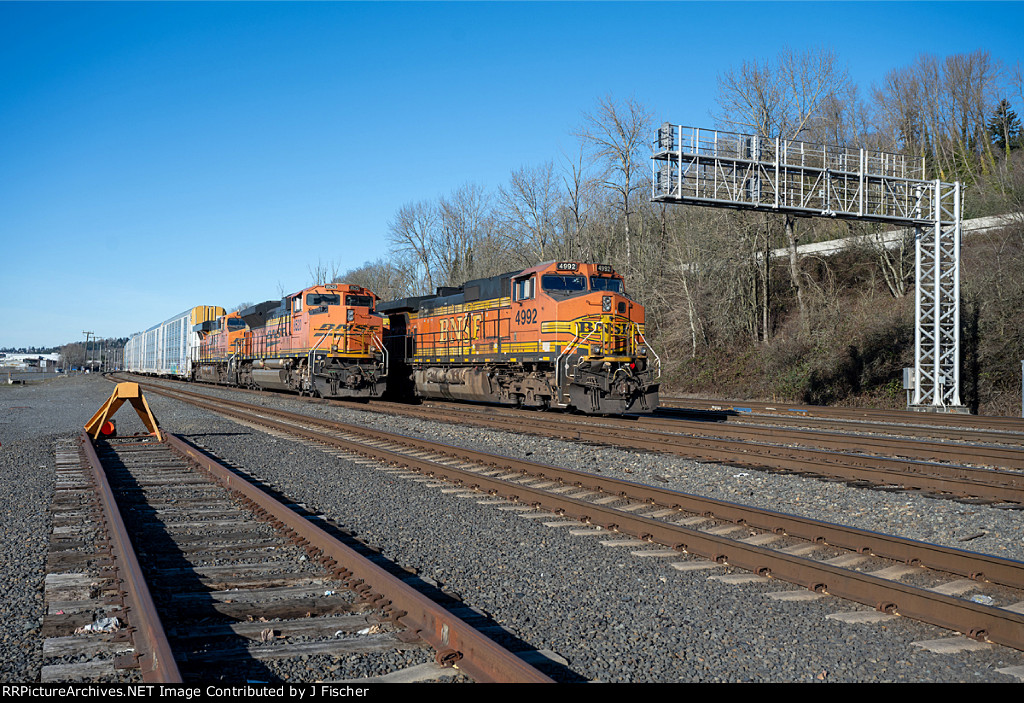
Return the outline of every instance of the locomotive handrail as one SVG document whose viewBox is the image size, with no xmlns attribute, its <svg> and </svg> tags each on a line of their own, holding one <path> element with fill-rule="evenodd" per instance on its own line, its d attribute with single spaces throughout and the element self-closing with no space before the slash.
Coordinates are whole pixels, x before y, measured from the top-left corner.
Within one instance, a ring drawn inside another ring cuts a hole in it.
<svg viewBox="0 0 1024 703">
<path fill-rule="evenodd" d="M 438 330 L 429 332 L 417 331 L 417 348 L 416 353 L 421 353 L 424 347 L 432 351 L 433 356 L 453 356 L 473 354 L 477 353 L 474 348 L 472 340 L 453 339 L 450 334 L 451 330 Z M 498 340 L 500 345 L 500 336 Z"/>
<path fill-rule="evenodd" d="M 581 340 L 579 333 L 576 333 L 572 342 L 560 354 L 556 363 L 556 385 L 560 390 L 561 386 L 562 358 L 567 356 L 572 350 L 578 346 L 578 342 L 582 341 L 585 342 L 598 331 L 596 328 Z M 567 404 L 558 403 L 560 407 L 565 407 Z"/>
<path fill-rule="evenodd" d="M 574 337 L 573 341 L 562 351 L 557 360 L 555 365 L 556 375 L 555 381 L 557 390 L 561 393 L 562 379 L 561 380 L 562 370 L 562 359 L 576 346 L 577 342 L 580 338 L 578 332 Z M 567 407 L 567 404 L 556 401 L 556 404 L 560 407 Z"/>
<path fill-rule="evenodd" d="M 389 356 L 387 350 L 380 337 L 373 333 L 371 333 L 371 337 L 379 350 L 382 352 L 384 364 L 383 375 L 387 377 L 389 365 Z"/>
<path fill-rule="evenodd" d="M 639 326 L 634 324 L 636 330 L 636 334 L 639 335 L 645 346 L 655 357 L 658 369 L 658 378 L 660 378 L 662 373 L 662 366 L 660 358 L 656 353 L 644 336 L 642 332 L 640 331 Z"/>
<path fill-rule="evenodd" d="M 310 350 L 308 354 L 307 366 L 309 371 L 310 384 L 313 385 L 313 378 L 315 370 L 313 355 L 322 342 L 328 337 L 325 333 Z"/>
</svg>

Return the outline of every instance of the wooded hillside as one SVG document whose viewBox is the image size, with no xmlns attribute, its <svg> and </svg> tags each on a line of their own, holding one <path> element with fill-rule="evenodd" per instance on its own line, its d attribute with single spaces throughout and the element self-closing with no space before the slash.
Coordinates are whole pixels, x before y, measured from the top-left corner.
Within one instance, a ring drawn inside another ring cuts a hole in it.
<svg viewBox="0 0 1024 703">
<path fill-rule="evenodd" d="M 389 223 L 389 255 L 342 273 L 332 261 L 310 268 L 315 283 L 336 280 L 366 285 L 385 298 L 432 292 L 434 288 L 555 259 L 577 259 L 609 263 L 625 276 L 629 293 L 647 306 L 651 342 L 665 363 L 665 391 L 738 398 L 904 407 L 901 368 L 913 365 L 914 255 L 912 235 L 896 250 L 865 244 L 832 257 L 799 257 L 798 244 L 881 232 L 881 226 L 650 203 L 650 158 L 656 125 L 673 117 L 655 116 L 634 98 L 600 98 L 575 127 L 576 151 L 512 170 L 507 182 L 492 190 L 470 182 L 434 199 L 401 205 Z M 927 177 L 964 183 L 965 217 L 1024 212 L 1024 135 L 1015 108 L 1024 104 L 1022 66 L 1007 67 L 984 51 L 945 57 L 922 56 L 912 65 L 894 68 L 879 86 L 858 86 L 852 82 L 838 57 L 826 50 L 804 52 L 786 51 L 769 60 L 744 62 L 720 76 L 715 127 L 752 134 L 883 150 L 923 159 Z M 1001 231 L 965 239 L 963 251 L 962 318 L 964 401 L 983 414 L 1019 414 L 1021 360 L 1024 356 L 1024 218 Z M 773 259 L 763 253 L 785 247 L 793 254 Z"/>
</svg>

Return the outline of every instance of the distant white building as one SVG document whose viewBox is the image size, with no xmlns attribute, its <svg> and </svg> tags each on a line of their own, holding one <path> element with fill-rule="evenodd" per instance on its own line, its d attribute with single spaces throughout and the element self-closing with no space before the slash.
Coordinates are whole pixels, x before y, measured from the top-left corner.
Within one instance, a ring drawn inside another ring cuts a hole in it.
<svg viewBox="0 0 1024 703">
<path fill-rule="evenodd" d="M 0 367 L 6 370 L 51 369 L 56 368 L 60 360 L 60 353 L 34 354 L 6 353 L 0 356 Z"/>
</svg>

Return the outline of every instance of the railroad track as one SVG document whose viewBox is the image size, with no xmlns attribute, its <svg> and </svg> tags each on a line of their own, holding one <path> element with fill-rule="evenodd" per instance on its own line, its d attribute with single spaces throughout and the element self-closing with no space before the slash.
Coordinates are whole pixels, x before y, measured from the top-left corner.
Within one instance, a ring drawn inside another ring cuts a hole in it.
<svg viewBox="0 0 1024 703">
<path fill-rule="evenodd" d="M 665 452 L 699 461 L 727 464 L 741 468 L 795 473 L 848 482 L 856 486 L 911 489 L 935 497 L 987 501 L 1010 509 L 1024 506 L 1024 449 L 979 443 L 955 444 L 871 435 L 853 435 L 807 430 L 782 431 L 772 427 L 736 428 L 667 418 L 598 418 L 431 401 L 421 406 L 384 402 L 364 403 L 310 400 L 379 413 L 403 415 L 537 435 L 645 451 Z"/>
<path fill-rule="evenodd" d="M 946 442 L 963 442 L 991 444 L 1012 447 L 1024 447 L 1024 428 L 1018 431 L 994 429 L 980 426 L 971 429 L 938 425 L 909 424 L 920 417 L 921 413 L 913 413 L 906 417 L 893 417 L 888 420 L 860 419 L 845 419 L 838 417 L 812 416 L 802 412 L 786 412 L 775 406 L 769 406 L 760 412 L 722 408 L 717 410 L 706 407 L 688 408 L 683 401 L 678 405 L 660 407 L 651 417 L 690 419 L 698 422 L 769 428 L 789 427 L 861 434 L 870 434 L 930 439 Z"/>
<path fill-rule="evenodd" d="M 989 493 L 986 497 L 1020 503 L 1020 488 L 1024 487 L 1024 450 L 1018 447 L 975 443 L 952 444 L 888 436 L 831 432 L 804 429 L 788 430 L 767 426 L 732 427 L 654 417 L 618 418 L 586 418 L 564 415 L 538 416 L 535 412 L 495 408 L 468 411 L 465 406 L 431 402 L 423 409 L 410 411 L 427 418 L 436 409 L 443 409 L 445 417 L 472 423 L 487 422 L 478 416 L 517 418 L 525 421 L 520 426 L 523 431 L 557 437 L 569 437 L 604 444 L 671 453 L 692 458 L 735 463 L 747 467 L 814 471 L 818 468 L 846 464 L 853 470 L 847 475 L 831 469 L 824 473 L 838 477 L 887 484 L 905 475 L 933 474 L 938 477 L 966 478 L 973 482 L 1008 488 L 1008 492 Z M 950 492 L 950 485 L 918 483 L 912 487 Z M 965 483 L 957 495 L 980 497 Z M 855 467 L 882 470 L 872 474 Z"/>
<path fill-rule="evenodd" d="M 307 680 L 443 680 L 456 674 L 470 680 L 544 682 L 550 679 L 408 584 L 412 574 L 397 574 L 345 544 L 328 522 L 283 504 L 236 472 L 171 434 L 162 444 L 149 437 L 132 437 L 92 443 L 83 432 L 77 447 L 63 446 L 58 451 L 59 490 L 55 502 L 55 524 L 76 529 L 56 532 L 47 581 L 49 606 L 44 653 L 52 662 L 43 669 L 43 682 L 85 679 L 243 683 Z M 339 660 L 358 660 L 357 669 L 375 672 L 353 678 Z M 378 671 L 397 662 L 401 671 Z M 85 665 L 72 660 L 87 657 Z"/>
<path fill-rule="evenodd" d="M 852 420 L 861 422 L 909 425 L 929 428 L 934 432 L 956 432 L 956 428 L 967 428 L 969 432 L 984 433 L 1006 433 L 1016 435 L 1024 434 L 1024 418 L 1000 416 L 986 416 L 862 408 L 849 408 L 830 406 L 815 406 L 759 401 L 732 401 L 660 396 L 660 405 L 674 410 L 697 411 L 725 414 L 731 417 L 758 415 L 776 418 L 799 418 L 805 421 L 833 421 Z"/>
<path fill-rule="evenodd" d="M 737 429 L 656 418 L 591 418 L 495 408 L 469 409 L 462 405 L 429 402 L 422 407 L 381 403 L 359 406 L 373 412 L 392 413 L 499 429 L 510 429 L 536 435 L 646 451 L 664 452 L 700 461 L 722 463 L 744 468 L 798 473 L 843 480 L 857 485 L 906 488 L 943 498 L 978 499 L 1014 508 L 1024 505 L 1024 471 L 1024 450 L 1013 448 L 972 444 L 952 446 L 939 443 L 806 431 L 780 432 L 777 428 Z M 1007 470 L 983 466 L 988 462 L 996 465 L 1007 464 L 1015 468 Z M 868 448 L 890 454 L 868 453 Z M 969 460 L 970 464 L 949 462 Z M 351 406 L 343 401 L 331 402 Z"/>
<path fill-rule="evenodd" d="M 436 480 L 466 494 L 557 529 L 568 529 L 605 540 L 609 547 L 627 547 L 642 555 L 671 559 L 670 568 L 684 570 L 725 563 L 750 571 L 751 577 L 788 582 L 804 589 L 779 598 L 827 593 L 872 606 L 884 615 L 910 617 L 968 635 L 973 639 L 1024 650 L 1024 563 L 695 496 L 569 469 L 544 465 L 265 408 L 184 391 L 152 387 L 154 391 L 233 418 L 272 433 L 282 433 L 322 447 L 372 459 L 393 476 Z"/>
</svg>

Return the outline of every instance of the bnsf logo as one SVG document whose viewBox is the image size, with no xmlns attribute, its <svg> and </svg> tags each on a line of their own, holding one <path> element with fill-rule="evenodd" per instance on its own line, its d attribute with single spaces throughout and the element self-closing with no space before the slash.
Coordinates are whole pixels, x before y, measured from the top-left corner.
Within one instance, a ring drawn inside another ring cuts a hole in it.
<svg viewBox="0 0 1024 703">
<path fill-rule="evenodd" d="M 623 336 L 629 334 L 630 330 L 630 323 L 626 322 L 619 322 L 607 323 L 599 321 L 582 320 L 576 322 L 577 328 L 577 335 L 584 337 L 591 334 L 598 333 L 609 333 L 615 335 Z"/>
<path fill-rule="evenodd" d="M 327 323 L 322 325 L 315 330 L 314 336 L 324 336 L 328 334 L 336 334 L 353 331 L 355 329 L 355 325 L 342 323 L 336 324 Z"/>
<path fill-rule="evenodd" d="M 440 321 L 440 342 L 460 342 L 478 338 L 481 319 L 479 315 L 474 315 L 471 322 L 469 317 L 465 316 L 448 318 L 442 318 Z"/>
</svg>

